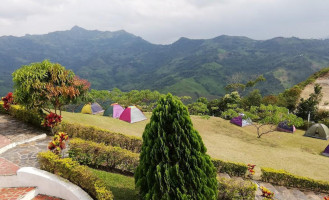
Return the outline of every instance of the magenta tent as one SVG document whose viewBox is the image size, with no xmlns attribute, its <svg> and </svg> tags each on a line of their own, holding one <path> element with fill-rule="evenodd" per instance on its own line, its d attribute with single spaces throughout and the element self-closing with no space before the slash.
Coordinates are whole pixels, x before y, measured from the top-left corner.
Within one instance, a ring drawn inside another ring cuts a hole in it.
<svg viewBox="0 0 329 200">
<path fill-rule="evenodd" d="M 147 119 L 141 110 L 134 106 L 129 106 L 123 111 L 119 119 L 130 123 L 133 123 L 145 120 Z"/>
<path fill-rule="evenodd" d="M 119 104 L 115 103 L 110 106 L 113 106 L 113 118 L 119 118 L 124 110 Z"/>
</svg>

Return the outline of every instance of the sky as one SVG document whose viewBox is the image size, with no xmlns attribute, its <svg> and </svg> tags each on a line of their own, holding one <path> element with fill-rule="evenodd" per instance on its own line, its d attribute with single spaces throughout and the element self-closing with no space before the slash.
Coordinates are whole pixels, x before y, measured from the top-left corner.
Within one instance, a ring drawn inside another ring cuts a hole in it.
<svg viewBox="0 0 329 200">
<path fill-rule="evenodd" d="M 329 38 L 329 0 L 324 0 L 0 0 L 0 36 L 8 35 L 21 36 L 28 34 L 44 34 L 55 31 L 68 30 L 76 25 L 89 30 L 111 31 L 124 30 L 155 44 L 169 44 L 183 37 L 194 39 L 207 39 L 221 35 L 244 36 L 254 39 L 262 40 L 277 37 L 292 37 L 320 39 Z"/>
</svg>

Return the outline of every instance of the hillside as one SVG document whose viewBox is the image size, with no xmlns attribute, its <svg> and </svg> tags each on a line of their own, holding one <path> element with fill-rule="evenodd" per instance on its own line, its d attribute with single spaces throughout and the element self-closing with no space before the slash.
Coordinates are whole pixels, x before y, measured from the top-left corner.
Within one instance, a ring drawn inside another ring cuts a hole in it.
<svg viewBox="0 0 329 200">
<path fill-rule="evenodd" d="M 309 98 L 309 95 L 314 92 L 314 86 L 315 84 L 319 84 L 322 88 L 322 92 L 323 96 L 321 101 L 319 105 L 319 109 L 329 110 L 329 72 L 327 72 L 327 73 L 316 79 L 315 82 L 308 84 L 303 90 L 300 96 L 300 98 L 304 98 L 305 99 Z"/>
<path fill-rule="evenodd" d="M 52 62 L 57 62 L 70 69 L 83 78 L 88 79 L 92 84 L 92 88 L 99 89 L 111 89 L 115 87 L 125 91 L 135 89 L 150 89 L 162 92 L 171 92 L 177 95 L 189 95 L 193 97 L 205 96 L 212 98 L 225 94 L 224 86 L 229 83 L 233 74 L 239 74 L 243 83 L 259 74 L 263 74 L 268 80 L 259 86 L 263 94 L 278 93 L 304 80 L 310 75 L 322 68 L 329 66 L 329 40 L 307 40 L 295 38 L 284 38 L 280 37 L 267 40 L 254 40 L 244 37 L 227 36 L 223 35 L 212 39 L 194 39 L 182 38 L 170 45 L 160 45 L 152 44 L 135 35 L 122 31 L 109 32 L 91 31 L 78 27 L 74 27 L 70 30 L 55 32 L 43 35 L 28 35 L 21 37 L 4 36 L 0 38 L 0 96 L 4 96 L 6 92 L 12 90 L 11 73 L 22 65 L 38 62 L 48 58 Z"/>
</svg>

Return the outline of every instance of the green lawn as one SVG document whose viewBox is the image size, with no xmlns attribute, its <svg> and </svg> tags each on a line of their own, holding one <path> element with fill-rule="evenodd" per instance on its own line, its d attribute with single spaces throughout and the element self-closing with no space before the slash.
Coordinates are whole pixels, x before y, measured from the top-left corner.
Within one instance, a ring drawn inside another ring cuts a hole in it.
<svg viewBox="0 0 329 200">
<path fill-rule="evenodd" d="M 132 177 L 122 175 L 103 171 L 99 170 L 91 169 L 96 175 L 106 183 L 106 187 L 112 191 L 115 200 L 131 200 L 138 199 L 138 192 L 135 188 L 134 178 Z"/>
<path fill-rule="evenodd" d="M 226 120 L 216 117 L 211 117 L 207 120 L 197 116 L 191 116 L 194 126 L 200 133 L 211 157 L 230 161 L 257 164 L 257 169 L 259 175 L 259 167 L 269 167 L 277 169 L 284 169 L 294 174 L 320 180 L 324 180 L 329 181 L 329 158 L 321 155 L 321 153 L 328 144 L 328 141 L 305 137 L 303 135 L 305 131 L 299 130 L 293 134 L 281 132 L 274 132 L 264 136 L 259 139 L 256 136 L 256 131 L 254 127 L 250 126 L 242 128 L 231 124 Z M 95 126 L 124 134 L 141 137 L 145 126 L 148 122 L 151 114 L 147 113 L 148 120 L 133 124 L 107 117 L 90 115 L 85 114 L 62 112 L 63 120 L 78 123 Z"/>
</svg>

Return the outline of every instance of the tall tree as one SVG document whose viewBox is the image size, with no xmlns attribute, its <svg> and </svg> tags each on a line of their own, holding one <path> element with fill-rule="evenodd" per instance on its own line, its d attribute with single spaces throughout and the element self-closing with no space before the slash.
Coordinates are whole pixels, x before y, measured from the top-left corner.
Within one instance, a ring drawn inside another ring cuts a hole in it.
<svg viewBox="0 0 329 200">
<path fill-rule="evenodd" d="M 13 73 L 14 93 L 16 102 L 30 109 L 43 109 L 50 112 L 50 108 L 54 108 L 56 113 L 59 109 L 60 113 L 62 106 L 67 104 L 87 92 L 90 86 L 89 82 L 78 77 L 70 70 L 66 70 L 64 67 L 57 63 L 52 63 L 45 59 L 42 63 L 34 63 L 20 68 Z"/>
<path fill-rule="evenodd" d="M 194 129 L 186 107 L 179 100 L 174 98 L 170 93 L 165 97 L 161 97 L 157 104 L 157 106 L 154 110 L 150 122 L 146 126 L 143 135 L 143 141 L 142 150 L 140 156 L 140 163 L 135 173 L 135 179 L 136 185 L 140 190 L 141 199 L 167 200 L 168 199 L 184 199 L 207 200 L 216 199 L 217 193 L 217 182 L 215 169 L 209 157 L 206 153 L 206 149 L 198 132 Z"/>
</svg>

